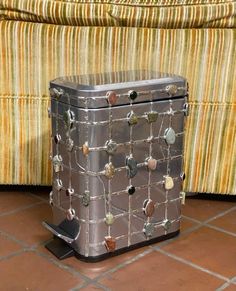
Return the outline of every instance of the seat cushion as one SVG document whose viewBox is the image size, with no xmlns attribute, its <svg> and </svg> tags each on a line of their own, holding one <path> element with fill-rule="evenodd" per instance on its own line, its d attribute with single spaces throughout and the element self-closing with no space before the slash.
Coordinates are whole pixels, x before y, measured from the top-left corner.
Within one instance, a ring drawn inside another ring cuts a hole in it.
<svg viewBox="0 0 236 291">
<path fill-rule="evenodd" d="M 21 20 L 34 22 L 58 24 L 76 26 L 124 26 L 162 28 L 227 28 L 236 26 L 236 2 L 233 0 L 181 0 L 151 0 L 147 1 L 135 0 L 125 0 L 127 1 L 117 0 L 110 1 L 94 0 L 89 1 L 79 0 L 2 0 L 0 4 L 0 19 L 17 20 Z"/>
</svg>

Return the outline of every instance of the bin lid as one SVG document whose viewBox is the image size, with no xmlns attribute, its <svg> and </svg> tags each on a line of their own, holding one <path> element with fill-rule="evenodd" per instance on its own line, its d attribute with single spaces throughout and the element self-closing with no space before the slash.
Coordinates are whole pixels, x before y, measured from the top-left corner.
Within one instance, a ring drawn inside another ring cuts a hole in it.
<svg viewBox="0 0 236 291">
<path fill-rule="evenodd" d="M 50 89 L 51 97 L 65 103 L 79 107 L 86 108 L 100 108 L 114 106 L 126 105 L 132 103 L 148 102 L 153 101 L 180 97 L 187 95 L 187 82 L 185 78 L 177 75 L 145 70 L 135 70 L 131 71 L 108 72 L 97 74 L 92 74 L 60 77 L 50 82 Z"/>
</svg>

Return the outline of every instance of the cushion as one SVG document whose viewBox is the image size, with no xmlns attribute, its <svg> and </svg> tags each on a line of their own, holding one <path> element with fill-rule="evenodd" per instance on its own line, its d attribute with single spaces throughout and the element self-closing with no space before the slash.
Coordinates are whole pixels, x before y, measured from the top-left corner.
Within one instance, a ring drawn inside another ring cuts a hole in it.
<svg viewBox="0 0 236 291">
<path fill-rule="evenodd" d="M 232 0 L 151 0 L 144 1 L 138 0 L 115 0 L 111 1 L 93 0 L 89 1 L 81 0 L 2 0 L 0 4 L 0 19 L 16 20 L 76 26 L 118 26 L 141 27 L 164 28 L 231 28 L 236 26 L 236 2 Z"/>
</svg>

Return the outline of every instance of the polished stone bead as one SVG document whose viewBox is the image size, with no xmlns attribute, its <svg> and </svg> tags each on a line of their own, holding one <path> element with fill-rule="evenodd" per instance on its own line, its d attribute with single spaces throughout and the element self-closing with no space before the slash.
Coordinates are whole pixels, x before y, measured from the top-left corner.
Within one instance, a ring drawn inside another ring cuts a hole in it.
<svg viewBox="0 0 236 291">
<path fill-rule="evenodd" d="M 175 95 L 177 93 L 178 89 L 178 87 L 176 85 L 172 84 L 167 86 L 166 87 L 166 92 L 171 96 Z"/>
<path fill-rule="evenodd" d="M 110 212 L 106 214 L 106 224 L 109 225 L 113 224 L 114 220 L 114 215 L 113 217 L 112 212 L 111 214 Z"/>
<path fill-rule="evenodd" d="M 116 247 L 116 241 L 113 237 L 109 236 L 106 236 L 105 239 L 105 246 L 108 252 L 112 252 L 115 251 Z"/>
<path fill-rule="evenodd" d="M 65 143 L 67 151 L 71 152 L 72 151 L 74 146 L 74 142 L 71 138 L 67 138 Z"/>
<path fill-rule="evenodd" d="M 132 110 L 127 116 L 129 125 L 134 125 L 138 123 L 138 118 L 134 112 Z"/>
<path fill-rule="evenodd" d="M 164 133 L 164 136 L 166 143 L 170 145 L 175 143 L 176 136 L 175 135 L 175 131 L 170 127 L 171 128 L 167 128 Z"/>
<path fill-rule="evenodd" d="M 168 176 L 164 176 L 165 180 L 164 182 L 164 186 L 166 190 L 170 190 L 174 187 L 174 183 L 173 178 L 167 175 Z"/>
<path fill-rule="evenodd" d="M 72 196 L 74 193 L 74 189 L 70 188 L 69 187 L 66 191 L 66 195 L 68 196 Z"/>
<path fill-rule="evenodd" d="M 68 129 L 72 129 L 73 126 L 75 121 L 75 115 L 73 111 L 69 110 L 68 109 L 65 113 L 64 111 L 63 118 L 64 122 L 67 128 Z"/>
<path fill-rule="evenodd" d="M 181 180 L 184 181 L 186 177 L 185 172 L 182 172 L 180 175 Z"/>
<path fill-rule="evenodd" d="M 131 185 L 132 186 L 129 186 L 127 190 L 129 195 L 133 195 L 135 192 L 135 187 Z"/>
<path fill-rule="evenodd" d="M 187 103 L 185 103 L 183 107 L 184 114 L 185 116 L 189 116 L 189 104 Z"/>
<path fill-rule="evenodd" d="M 106 142 L 106 150 L 108 154 L 112 155 L 116 152 L 117 148 L 117 146 L 116 142 L 112 141 L 114 140 L 110 140 Z"/>
<path fill-rule="evenodd" d="M 135 100 L 136 99 L 138 95 L 136 91 L 132 90 L 130 90 L 129 93 L 129 97 L 131 100 Z"/>
<path fill-rule="evenodd" d="M 134 159 L 133 157 L 127 157 L 126 160 L 126 165 L 128 169 L 127 171 L 127 175 L 129 178 L 133 178 L 137 173 L 138 172 L 137 163 Z"/>
<path fill-rule="evenodd" d="M 151 157 L 147 159 L 147 165 L 150 170 L 155 170 L 157 166 L 157 160 Z"/>
<path fill-rule="evenodd" d="M 87 156 L 88 155 L 90 150 L 89 149 L 88 144 L 89 143 L 85 142 L 82 147 L 82 151 L 85 156 Z"/>
<path fill-rule="evenodd" d="M 60 179 L 56 179 L 54 182 L 54 186 L 57 191 L 60 191 L 63 187 L 62 181 Z"/>
<path fill-rule="evenodd" d="M 56 134 L 54 137 L 54 141 L 56 144 L 60 143 L 61 139 L 61 135 L 60 134 Z"/>
<path fill-rule="evenodd" d="M 181 191 L 180 194 L 181 204 L 184 205 L 185 205 L 185 201 L 186 193 L 183 191 Z"/>
<path fill-rule="evenodd" d="M 111 105 L 115 105 L 117 101 L 118 98 L 115 92 L 113 91 L 108 91 L 106 95 L 108 103 Z"/>
<path fill-rule="evenodd" d="M 146 237 L 148 238 L 152 236 L 153 236 L 153 234 L 155 230 L 155 225 L 152 223 L 145 223 L 144 226 L 143 231 Z"/>
<path fill-rule="evenodd" d="M 151 217 L 153 214 L 155 210 L 155 206 L 153 201 L 150 199 L 146 199 L 143 204 L 143 209 L 144 213 L 147 217 Z"/>
<path fill-rule="evenodd" d="M 71 208 L 67 210 L 66 215 L 67 219 L 71 221 L 72 220 L 74 219 L 75 215 L 75 210 L 72 208 Z"/>
<path fill-rule="evenodd" d="M 171 220 L 170 222 L 167 218 L 167 220 L 163 221 L 163 226 L 165 230 L 169 230 L 171 226 Z"/>
<path fill-rule="evenodd" d="M 152 123 L 157 121 L 158 117 L 158 112 L 154 111 L 150 111 L 152 112 L 147 112 L 146 114 L 148 123 Z"/>
<path fill-rule="evenodd" d="M 90 201 L 90 193 L 87 189 L 86 192 L 85 190 L 82 198 L 82 204 L 86 207 L 89 205 Z"/>
<path fill-rule="evenodd" d="M 52 160 L 53 164 L 54 171 L 56 172 L 56 173 L 61 171 L 62 169 L 62 157 L 59 155 L 55 155 Z"/>
<path fill-rule="evenodd" d="M 115 174 L 115 168 L 112 163 L 107 163 L 105 166 L 105 176 L 109 179 L 113 178 L 113 177 Z"/>
</svg>

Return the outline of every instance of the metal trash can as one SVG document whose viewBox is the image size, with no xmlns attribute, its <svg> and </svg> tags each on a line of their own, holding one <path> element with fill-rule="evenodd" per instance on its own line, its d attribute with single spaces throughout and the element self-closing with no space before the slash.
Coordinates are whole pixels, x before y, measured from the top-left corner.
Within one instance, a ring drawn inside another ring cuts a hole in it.
<svg viewBox="0 0 236 291">
<path fill-rule="evenodd" d="M 188 91 L 186 79 L 178 76 L 149 71 L 125 71 L 100 74 L 75 76 L 58 78 L 50 83 L 51 103 L 52 136 L 53 150 L 52 156 L 53 170 L 53 190 L 50 194 L 50 201 L 53 211 L 53 223 L 43 222 L 44 226 L 53 233 L 55 239 L 45 246 L 59 258 L 64 258 L 73 254 L 84 260 L 95 261 L 145 245 L 173 237 L 179 233 L 180 223 L 180 206 L 185 194 L 181 191 L 182 180 L 186 177 L 182 171 L 184 124 L 184 116 L 188 115 L 188 105 L 187 101 Z"/>
</svg>

